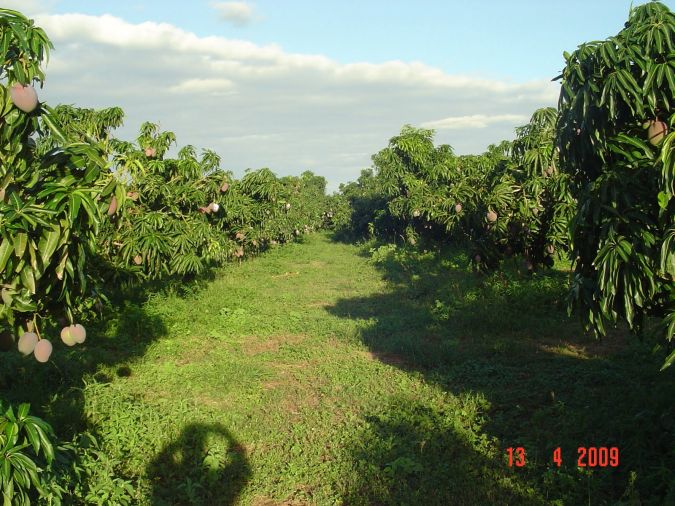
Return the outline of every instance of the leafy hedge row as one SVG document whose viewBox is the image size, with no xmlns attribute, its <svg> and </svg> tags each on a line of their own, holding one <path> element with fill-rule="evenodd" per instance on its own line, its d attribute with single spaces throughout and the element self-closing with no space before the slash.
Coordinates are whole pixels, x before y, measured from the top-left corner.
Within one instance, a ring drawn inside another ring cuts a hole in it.
<svg viewBox="0 0 675 506">
<path fill-rule="evenodd" d="M 110 209 L 111 219 L 106 221 L 101 238 L 101 253 L 116 275 L 156 278 L 167 275 L 181 276 L 197 274 L 210 266 L 265 249 L 321 227 L 326 210 L 325 179 L 308 171 L 301 175 L 279 178 L 269 169 L 250 171 L 239 180 L 219 169 L 220 157 L 207 149 L 199 157 L 194 147 L 186 146 L 179 150 L 176 158 L 164 158 L 169 143 L 175 139 L 171 132 L 159 133 L 156 125 L 145 123 L 136 144 L 116 142 L 114 147 L 115 173 L 123 183 L 127 193 L 115 199 L 115 209 Z"/>
<path fill-rule="evenodd" d="M 491 147 L 482 155 L 456 156 L 449 145 L 433 145 L 433 131 L 405 126 L 399 135 L 391 139 L 389 146 L 373 156 L 374 171 L 364 171 L 358 181 L 341 187 L 342 194 L 352 205 L 351 221 L 346 227 L 353 235 L 362 236 L 370 234 L 390 239 L 401 238 L 414 243 L 421 237 L 460 241 L 468 245 L 477 266 L 481 268 L 495 268 L 504 257 L 522 254 L 531 268 L 539 264 L 552 265 L 552 254 L 569 247 L 568 223 L 574 211 L 574 201 L 569 190 L 568 177 L 560 171 L 554 143 L 556 113 L 550 108 L 536 111 L 529 124 L 518 129 L 516 140 Z"/>
</svg>

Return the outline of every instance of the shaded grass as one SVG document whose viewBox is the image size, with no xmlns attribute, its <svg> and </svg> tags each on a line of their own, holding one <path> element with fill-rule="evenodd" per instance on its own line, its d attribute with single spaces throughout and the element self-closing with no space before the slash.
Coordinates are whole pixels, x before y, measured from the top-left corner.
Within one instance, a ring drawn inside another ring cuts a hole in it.
<svg viewBox="0 0 675 506">
<path fill-rule="evenodd" d="M 325 235 L 314 235 L 303 244 L 288 244 L 254 260 L 227 266 L 209 283 L 158 292 L 141 302 L 129 303 L 92 333 L 84 350 L 58 350 L 53 369 L 13 358 L 25 372 L 12 378 L 11 397 L 32 400 L 62 435 L 92 429 L 115 468 L 115 473 L 133 485 L 133 504 L 476 504 L 608 504 L 640 498 L 645 503 L 663 504 L 673 479 L 673 373 L 657 373 L 660 358 L 619 331 L 607 341 L 595 342 L 564 314 L 564 299 L 567 275 L 563 270 L 528 278 L 510 267 L 502 274 L 485 277 L 470 273 L 467 257 L 454 251 L 424 252 L 386 247 L 375 251 L 329 241 Z M 620 469 L 580 472 L 572 463 L 578 445 L 617 445 L 623 454 Z M 508 468 L 504 451 L 507 446 L 526 446 L 529 464 L 523 469 Z M 549 452 L 561 445 L 567 461 L 560 470 L 551 466 Z M 90 488 L 101 491 L 107 483 L 93 480 Z"/>
<path fill-rule="evenodd" d="M 650 352 L 654 344 L 648 337 L 641 342 L 622 329 L 615 329 L 601 342 L 584 333 L 577 322 L 566 315 L 564 302 L 569 274 L 563 269 L 529 275 L 517 269 L 518 262 L 507 263 L 502 271 L 489 276 L 471 275 L 467 256 L 457 251 L 424 252 L 387 245 L 370 250 L 375 264 L 393 285 L 392 290 L 370 297 L 341 299 L 330 311 L 346 317 L 375 318 L 376 322 L 361 334 L 373 354 L 393 358 L 407 370 L 420 371 L 426 379 L 457 395 L 480 391 L 489 406 L 482 432 L 496 438 L 502 448 L 525 446 L 529 464 L 519 473 L 548 499 L 570 504 L 609 504 L 638 501 L 651 504 L 675 503 L 675 410 L 671 401 L 675 388 L 673 371 L 658 372 L 664 354 Z M 620 468 L 584 470 L 576 466 L 578 446 L 617 446 L 622 454 Z M 565 462 L 559 470 L 552 465 L 552 451 L 561 446 Z"/>
</svg>

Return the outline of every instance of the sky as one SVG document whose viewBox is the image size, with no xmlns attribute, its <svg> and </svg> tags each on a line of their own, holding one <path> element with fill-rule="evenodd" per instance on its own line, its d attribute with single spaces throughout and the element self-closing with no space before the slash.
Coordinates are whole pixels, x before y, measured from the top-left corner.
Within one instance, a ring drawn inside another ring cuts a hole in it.
<svg viewBox="0 0 675 506">
<path fill-rule="evenodd" d="M 371 156 L 385 146 L 404 124 L 435 129 L 437 143 L 451 144 L 457 154 L 480 153 L 490 144 L 514 137 L 514 128 L 525 123 L 536 109 L 556 105 L 560 86 L 553 80 L 564 67 L 563 51 L 573 51 L 580 43 L 615 35 L 627 20 L 630 0 L 504 1 L 321 0 L 196 1 L 4 0 L 1 6 L 20 10 L 44 28 L 54 45 L 40 99 L 52 105 L 62 103 L 95 108 L 119 106 L 125 110 L 125 123 L 115 134 L 130 141 L 136 137 L 141 122 L 150 121 L 176 133 L 179 148 L 187 144 L 215 150 L 222 158 L 222 168 L 241 176 L 247 168 L 268 167 L 279 175 L 298 174 L 308 169 L 327 178 L 330 192 L 371 165 Z M 674 0 L 662 2 L 674 9 Z"/>
</svg>

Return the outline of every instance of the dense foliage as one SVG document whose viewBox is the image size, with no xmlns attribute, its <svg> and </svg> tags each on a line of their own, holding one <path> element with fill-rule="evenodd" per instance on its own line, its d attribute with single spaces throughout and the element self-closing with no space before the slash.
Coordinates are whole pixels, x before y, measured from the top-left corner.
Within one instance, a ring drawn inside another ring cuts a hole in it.
<svg viewBox="0 0 675 506">
<path fill-rule="evenodd" d="M 0 450 L 2 454 L 2 466 L 0 466 L 0 485 L 5 505 L 29 504 L 38 497 L 48 498 L 51 504 L 61 504 L 62 489 L 53 480 L 52 466 L 55 460 L 55 449 L 52 443 L 54 436 L 52 429 L 45 421 L 29 414 L 29 404 L 21 404 L 16 410 L 0 401 Z"/>
<path fill-rule="evenodd" d="M 536 111 L 529 124 L 517 129 L 517 140 L 490 147 L 487 152 L 479 156 L 455 156 L 450 145 L 433 146 L 433 131 L 405 126 L 399 135 L 391 139 L 389 145 L 373 157 L 374 171 L 364 171 L 358 181 L 342 186 L 342 192 L 352 204 L 351 232 L 362 237 L 369 234 L 388 239 L 402 238 L 414 244 L 420 235 L 436 239 L 460 241 L 468 245 L 475 263 L 481 268 L 495 268 L 504 257 L 522 253 L 530 269 L 539 264 L 552 265 L 552 257 L 557 248 L 565 251 L 569 242 L 567 228 L 574 209 L 574 202 L 568 188 L 568 177 L 559 170 L 554 142 L 556 111 L 550 108 Z"/>
<path fill-rule="evenodd" d="M 633 329 L 643 329 L 647 315 L 663 317 L 663 333 L 671 340 L 675 329 L 675 174 L 674 137 L 671 132 L 675 121 L 673 105 L 675 98 L 675 15 L 662 4 L 654 2 L 633 9 L 623 31 L 606 40 L 584 44 L 571 54 L 565 54 L 566 66 L 560 78 L 562 86 L 559 105 L 558 139 L 563 170 L 573 178 L 575 195 L 580 203 L 573 224 L 573 255 L 576 260 L 572 297 L 586 321 L 598 334 L 604 334 L 606 325 L 623 318 Z M 670 356 L 668 364 L 675 360 L 675 353 Z"/>
<path fill-rule="evenodd" d="M 2 61 L 1 74 L 8 82 L 0 85 L 0 100 L 2 107 L 0 130 L 0 231 L 0 280 L 3 304 L 0 308 L 0 330 L 4 347 L 11 346 L 13 333 L 19 334 L 23 329 L 39 331 L 37 319 L 48 314 L 73 318 L 73 311 L 91 294 L 87 264 L 95 253 L 97 236 L 105 209 L 101 200 L 115 191 L 116 181 L 107 168 L 102 146 L 93 138 L 74 139 L 65 135 L 56 122 L 54 112 L 34 96 L 33 104 L 26 105 L 20 93 L 33 94 L 32 84 L 43 80 L 40 64 L 51 46 L 43 31 L 32 26 L 32 22 L 14 11 L 2 10 L 0 18 L 0 42 L 7 52 Z"/>
<path fill-rule="evenodd" d="M 501 259 L 519 253 L 528 272 L 540 265 L 552 266 L 555 255 L 566 252 L 575 263 L 575 275 L 570 296 L 573 306 L 579 308 L 584 322 L 601 336 L 607 325 L 624 319 L 633 330 L 642 331 L 648 316 L 662 318 L 661 331 L 670 341 L 675 331 L 675 144 L 673 108 L 675 78 L 672 57 L 675 40 L 675 15 L 661 3 L 653 2 L 634 8 L 623 31 L 605 41 L 584 44 L 571 54 L 565 53 L 567 65 L 562 74 L 559 112 L 552 108 L 536 110 L 528 125 L 516 129 L 516 140 L 491 146 L 481 156 L 456 156 L 448 145 L 433 147 L 433 131 L 405 126 L 373 160 L 373 170 L 364 171 L 357 182 L 342 186 L 342 192 L 352 205 L 352 216 L 348 228 L 356 237 L 375 236 L 389 240 L 402 238 L 414 244 L 419 235 L 466 244 L 476 265 L 482 269 L 498 269 Z M 665 363 L 675 362 L 675 351 Z"/>
<path fill-rule="evenodd" d="M 279 178 L 269 169 L 250 171 L 240 180 L 236 180 L 231 173 L 220 170 L 220 159 L 214 151 L 206 150 L 198 157 L 195 148 L 189 145 L 180 149 L 176 159 L 163 156 L 176 137 L 170 132 L 159 133 L 156 125 L 145 123 L 136 145 L 129 143 L 117 143 L 114 155 L 118 177 L 124 181 L 127 191 L 124 200 L 117 200 L 109 211 L 111 218 L 102 239 L 102 251 L 116 273 L 154 278 L 169 275 L 197 275 L 208 267 L 289 240 L 321 226 L 325 204 L 325 179 L 307 172 L 298 177 Z"/>
</svg>

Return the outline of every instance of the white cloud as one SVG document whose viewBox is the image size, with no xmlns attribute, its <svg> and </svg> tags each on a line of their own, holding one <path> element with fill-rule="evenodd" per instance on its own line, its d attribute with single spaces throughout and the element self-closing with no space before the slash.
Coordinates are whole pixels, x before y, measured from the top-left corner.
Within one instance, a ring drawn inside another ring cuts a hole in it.
<svg viewBox="0 0 675 506">
<path fill-rule="evenodd" d="M 240 1 L 232 1 L 230 2 L 213 2 L 209 5 L 218 12 L 220 19 L 236 26 L 244 26 L 248 24 L 253 20 L 254 14 L 254 8 L 249 3 Z"/>
<path fill-rule="evenodd" d="M 497 123 L 505 123 L 515 125 L 519 125 L 528 121 L 529 117 L 524 115 L 512 114 L 504 114 L 491 116 L 483 114 L 472 115 L 448 117 L 443 119 L 421 123 L 422 127 L 440 130 L 445 129 L 486 128 L 490 125 Z"/>
<path fill-rule="evenodd" d="M 208 93 L 212 95 L 221 95 L 233 93 L 234 84 L 230 79 L 216 78 L 208 78 L 204 79 L 196 78 L 194 79 L 188 79 L 181 82 L 168 88 L 170 92 L 177 93 Z"/>
<path fill-rule="evenodd" d="M 214 149 L 223 157 L 223 167 L 241 175 L 246 168 L 267 166 L 279 174 L 297 173 L 309 169 L 328 178 L 330 188 L 357 177 L 361 169 L 370 165 L 370 155 L 383 148 L 405 123 L 437 127 L 437 142 L 451 144 L 458 153 L 480 152 L 488 145 L 513 136 L 513 126 L 526 122 L 535 108 L 555 105 L 559 85 L 546 80 L 519 83 L 452 75 L 420 62 L 393 61 L 379 64 L 364 62 L 341 64 L 325 56 L 289 53 L 276 45 L 257 45 L 250 42 L 219 37 L 200 37 L 169 24 L 148 22 L 134 25 L 114 16 L 42 15 L 35 19 L 55 44 L 41 98 L 52 104 L 65 103 L 91 107 L 121 106 L 126 112 L 125 125 L 117 135 L 133 140 L 142 121 L 159 121 L 164 129 L 175 131 L 180 146 L 187 144 Z"/>
<path fill-rule="evenodd" d="M 18 11 L 27 16 L 31 16 L 50 11 L 56 0 L 4 0 L 2 3 L 2 8 L 4 8 Z"/>
<path fill-rule="evenodd" d="M 219 140 L 222 142 L 233 142 L 238 143 L 244 141 L 267 141 L 275 139 L 281 137 L 277 134 L 249 134 L 247 135 L 235 135 L 227 137 L 224 137 Z"/>
</svg>

